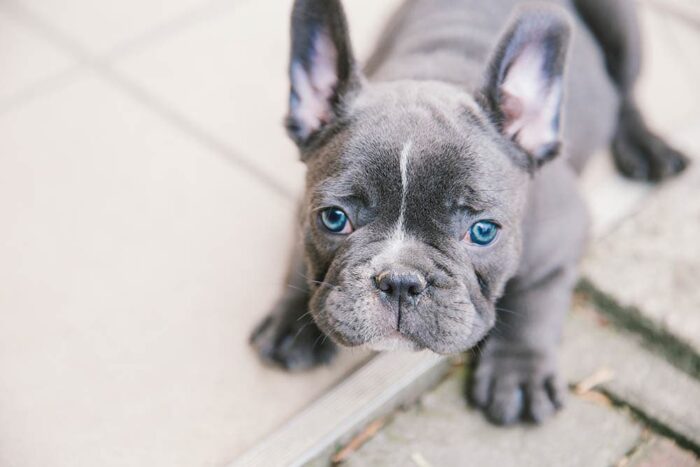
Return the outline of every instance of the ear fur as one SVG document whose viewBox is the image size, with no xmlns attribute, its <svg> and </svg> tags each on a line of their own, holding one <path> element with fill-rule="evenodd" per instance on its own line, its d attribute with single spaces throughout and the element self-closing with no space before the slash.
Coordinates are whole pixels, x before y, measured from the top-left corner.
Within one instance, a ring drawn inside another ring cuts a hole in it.
<svg viewBox="0 0 700 467">
<path fill-rule="evenodd" d="M 481 93 L 482 100 L 502 133 L 518 144 L 538 166 L 551 159 L 558 153 L 560 145 L 559 129 L 564 81 L 564 70 L 570 35 L 570 25 L 564 13 L 554 9 L 538 7 L 523 9 L 501 39 L 492 58 Z"/>
<path fill-rule="evenodd" d="M 343 98 L 360 83 L 350 43 L 346 19 L 340 0 L 296 0 L 292 11 L 292 44 L 289 71 L 291 88 L 286 126 L 290 137 L 301 147 L 308 145 L 319 132 L 339 118 Z"/>
</svg>

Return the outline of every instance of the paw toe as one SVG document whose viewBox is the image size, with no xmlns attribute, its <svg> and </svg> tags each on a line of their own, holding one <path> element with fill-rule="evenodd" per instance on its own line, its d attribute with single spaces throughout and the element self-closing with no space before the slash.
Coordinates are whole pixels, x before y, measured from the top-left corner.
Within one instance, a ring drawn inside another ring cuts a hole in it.
<svg viewBox="0 0 700 467">
<path fill-rule="evenodd" d="M 527 408 L 526 412 L 527 418 L 531 421 L 539 424 L 552 416 L 558 410 L 563 406 L 564 388 L 554 377 L 550 377 L 542 381 L 528 383 L 526 390 Z"/>
<path fill-rule="evenodd" d="M 506 378 L 495 381 L 491 400 L 486 411 L 488 418 L 494 423 L 501 425 L 508 425 L 514 423 L 519 420 L 523 407 L 523 393 L 521 388 L 515 379 Z"/>
<path fill-rule="evenodd" d="M 532 422 L 541 423 L 553 415 L 556 411 L 556 407 L 543 386 L 538 385 L 534 387 L 529 387 L 527 391 L 528 393 L 527 397 L 528 401 L 527 416 Z"/>
</svg>

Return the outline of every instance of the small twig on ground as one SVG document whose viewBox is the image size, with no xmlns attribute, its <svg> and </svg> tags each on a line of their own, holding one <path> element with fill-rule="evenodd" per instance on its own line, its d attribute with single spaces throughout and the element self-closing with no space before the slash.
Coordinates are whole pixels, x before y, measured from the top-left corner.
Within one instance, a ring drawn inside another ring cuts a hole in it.
<svg viewBox="0 0 700 467">
<path fill-rule="evenodd" d="M 602 384 L 610 381 L 614 379 L 614 372 L 610 368 L 602 367 L 589 376 L 580 381 L 574 388 L 574 393 L 580 396 L 586 394 L 596 387 Z"/>
<path fill-rule="evenodd" d="M 344 447 L 332 457 L 331 461 L 333 465 L 339 464 L 346 460 L 350 455 L 358 449 L 368 440 L 376 434 L 381 429 L 385 422 L 385 419 L 378 419 L 371 423 L 366 427 L 357 435 Z"/>
</svg>

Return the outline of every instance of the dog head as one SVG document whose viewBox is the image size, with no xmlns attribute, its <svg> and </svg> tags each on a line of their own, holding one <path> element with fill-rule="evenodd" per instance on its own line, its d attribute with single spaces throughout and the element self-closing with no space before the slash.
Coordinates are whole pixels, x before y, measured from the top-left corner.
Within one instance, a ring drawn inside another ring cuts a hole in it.
<svg viewBox="0 0 700 467">
<path fill-rule="evenodd" d="M 354 61 L 345 18 L 339 0 L 297 0 L 292 17 L 291 93 L 287 127 L 307 166 L 307 184 L 301 217 L 308 283 L 311 291 L 310 311 L 319 327 L 336 341 L 347 346 L 365 345 L 373 349 L 427 348 L 442 354 L 466 350 L 483 338 L 495 322 L 497 300 L 518 267 L 522 246 L 522 224 L 532 172 L 557 153 L 564 61 L 570 28 L 562 17 L 552 12 L 524 11 L 504 34 L 484 72 L 483 86 L 475 92 L 442 82 L 413 80 L 368 83 Z"/>
</svg>

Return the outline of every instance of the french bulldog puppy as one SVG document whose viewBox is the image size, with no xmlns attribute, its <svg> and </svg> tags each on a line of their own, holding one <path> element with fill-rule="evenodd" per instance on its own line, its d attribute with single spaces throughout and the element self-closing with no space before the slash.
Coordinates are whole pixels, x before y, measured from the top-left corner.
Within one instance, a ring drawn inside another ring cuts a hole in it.
<svg viewBox="0 0 700 467">
<path fill-rule="evenodd" d="M 338 344 L 376 349 L 428 349 L 441 354 L 455 354 L 479 345 L 478 360 L 471 387 L 471 400 L 495 422 L 503 425 L 525 418 L 539 423 L 561 406 L 563 390 L 557 379 L 557 352 L 563 323 L 577 278 L 577 264 L 586 243 L 588 219 L 577 185 L 577 176 L 591 153 L 610 144 L 618 167 L 629 177 L 659 181 L 683 170 L 687 159 L 650 132 L 637 110 L 632 91 L 639 71 L 639 37 L 631 0 L 557 0 L 535 4 L 514 0 L 408 0 L 396 14 L 364 71 L 354 59 L 345 17 L 339 0 L 297 0 L 292 12 L 291 88 L 287 128 L 307 166 L 306 189 L 299 213 L 300 239 L 291 264 L 287 287 L 276 306 L 252 334 L 251 342 L 265 361 L 290 370 L 302 370 L 330 361 Z"/>
</svg>

